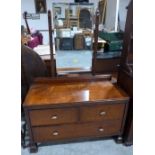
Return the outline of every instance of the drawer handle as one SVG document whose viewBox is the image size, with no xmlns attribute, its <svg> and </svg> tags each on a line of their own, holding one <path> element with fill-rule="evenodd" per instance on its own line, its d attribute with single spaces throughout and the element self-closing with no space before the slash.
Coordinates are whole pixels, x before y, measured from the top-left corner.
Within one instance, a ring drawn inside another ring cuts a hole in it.
<svg viewBox="0 0 155 155">
<path fill-rule="evenodd" d="M 56 131 L 54 131 L 53 134 L 53 136 L 56 136 L 60 134 Z"/>
<path fill-rule="evenodd" d="M 101 116 L 106 115 L 106 112 L 105 111 L 101 111 L 100 114 Z"/>
<path fill-rule="evenodd" d="M 53 120 L 59 119 L 58 118 L 58 116 L 55 115 L 50 118 Z"/>
<path fill-rule="evenodd" d="M 99 128 L 99 132 L 104 132 L 104 129 L 103 128 Z"/>
</svg>

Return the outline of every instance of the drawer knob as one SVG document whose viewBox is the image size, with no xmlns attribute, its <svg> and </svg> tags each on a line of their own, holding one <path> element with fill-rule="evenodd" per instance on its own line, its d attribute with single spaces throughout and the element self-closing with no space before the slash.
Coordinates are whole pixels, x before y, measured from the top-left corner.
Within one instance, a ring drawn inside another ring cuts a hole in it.
<svg viewBox="0 0 155 155">
<path fill-rule="evenodd" d="M 53 120 L 58 119 L 58 116 L 55 115 L 50 118 Z"/>
<path fill-rule="evenodd" d="M 101 111 L 100 114 L 101 116 L 106 115 L 106 112 L 105 111 Z"/>
<path fill-rule="evenodd" d="M 54 131 L 53 134 L 55 136 L 59 135 L 60 134 L 56 131 Z"/>
<path fill-rule="evenodd" d="M 103 128 L 99 128 L 100 133 L 101 132 L 104 132 L 104 129 Z"/>
</svg>

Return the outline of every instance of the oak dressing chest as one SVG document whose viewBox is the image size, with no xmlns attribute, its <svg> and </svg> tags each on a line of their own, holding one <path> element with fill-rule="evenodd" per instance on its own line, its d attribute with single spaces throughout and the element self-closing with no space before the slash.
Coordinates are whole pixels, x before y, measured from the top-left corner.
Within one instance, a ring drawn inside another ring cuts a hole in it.
<svg viewBox="0 0 155 155">
<path fill-rule="evenodd" d="M 29 90 L 24 103 L 24 108 L 28 126 L 30 137 L 30 152 L 37 152 L 37 143 L 52 142 L 66 141 L 84 139 L 89 139 L 109 137 L 115 136 L 120 137 L 122 134 L 126 117 L 126 113 L 128 106 L 128 102 L 129 98 L 126 93 L 122 90 L 116 85 L 112 84 L 110 81 L 106 81 L 101 78 L 83 79 L 77 79 L 65 78 L 67 79 L 61 78 L 50 79 L 48 78 L 40 78 L 36 79 L 34 83 Z"/>
</svg>

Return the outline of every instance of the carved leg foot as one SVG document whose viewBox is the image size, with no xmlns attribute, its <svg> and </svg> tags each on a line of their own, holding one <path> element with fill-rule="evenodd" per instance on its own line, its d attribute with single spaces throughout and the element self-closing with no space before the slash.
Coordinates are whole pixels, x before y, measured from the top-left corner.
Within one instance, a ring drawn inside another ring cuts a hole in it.
<svg viewBox="0 0 155 155">
<path fill-rule="evenodd" d="M 26 128 L 26 124 L 24 124 L 22 125 L 21 134 L 21 144 L 23 148 L 27 147 L 25 145 L 25 136 Z"/>
<path fill-rule="evenodd" d="M 125 142 L 124 145 L 127 146 L 131 146 L 134 145 L 130 142 Z"/>
<path fill-rule="evenodd" d="M 123 139 L 122 136 L 118 136 L 118 138 L 117 136 L 115 140 L 117 144 L 119 144 L 123 143 Z"/>
<path fill-rule="evenodd" d="M 38 148 L 37 144 L 31 144 L 30 147 L 30 153 L 34 153 L 38 152 Z"/>
<path fill-rule="evenodd" d="M 25 137 L 23 131 L 21 131 L 21 144 L 24 149 L 25 147 L 25 138 L 24 140 Z"/>
</svg>

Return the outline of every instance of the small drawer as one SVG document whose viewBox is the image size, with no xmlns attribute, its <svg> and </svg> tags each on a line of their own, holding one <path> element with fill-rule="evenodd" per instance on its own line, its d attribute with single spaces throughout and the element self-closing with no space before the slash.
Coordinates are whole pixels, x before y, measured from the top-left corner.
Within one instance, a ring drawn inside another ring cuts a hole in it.
<svg viewBox="0 0 155 155">
<path fill-rule="evenodd" d="M 89 123 L 79 124 L 61 125 L 57 126 L 39 127 L 33 127 L 33 131 L 34 141 L 37 142 L 46 142 L 56 140 L 66 140 L 78 138 L 101 137 L 107 136 L 111 136 L 119 134 L 121 126 L 121 121 L 116 121 L 114 122 L 106 123 L 108 124 L 102 123 Z"/>
<path fill-rule="evenodd" d="M 33 110 L 29 112 L 31 122 L 32 126 L 47 125 L 61 124 L 66 123 L 70 123 L 77 122 L 78 120 L 78 109 L 74 108 L 68 108 L 64 109 L 58 108 L 59 109 L 54 109 L 38 110 Z"/>
<path fill-rule="evenodd" d="M 124 118 L 123 117 L 124 112 L 125 104 L 113 104 L 109 105 L 98 105 L 92 106 L 82 107 L 80 113 L 80 119 L 82 122 L 93 121 L 111 120 L 116 120 Z"/>
</svg>

